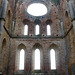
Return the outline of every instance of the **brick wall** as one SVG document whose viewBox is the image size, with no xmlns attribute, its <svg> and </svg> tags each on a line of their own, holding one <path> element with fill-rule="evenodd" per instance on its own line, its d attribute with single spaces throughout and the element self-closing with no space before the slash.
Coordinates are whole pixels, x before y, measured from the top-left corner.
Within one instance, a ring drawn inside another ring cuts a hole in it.
<svg viewBox="0 0 75 75">
<path fill-rule="evenodd" d="M 5 74 L 9 73 L 9 75 L 13 75 L 14 72 L 18 72 L 19 68 L 18 69 L 19 65 L 19 55 L 18 53 L 19 49 L 24 48 L 25 50 L 26 55 L 25 58 L 25 66 L 24 70 L 25 72 L 29 72 L 34 71 L 33 54 L 34 50 L 38 44 L 39 49 L 40 47 L 41 53 L 41 71 L 44 72 L 52 72 L 50 66 L 51 68 L 50 61 L 50 56 L 49 52 L 51 48 L 54 48 L 56 53 L 56 68 L 57 68 L 56 70 L 63 75 L 67 75 L 66 73 L 67 69 L 66 71 L 66 66 L 65 57 L 68 64 L 69 68 L 68 67 L 69 71 L 69 74 L 71 75 L 72 71 L 72 69 L 71 69 L 75 62 L 74 57 L 75 57 L 75 53 L 74 50 L 75 52 L 74 48 L 75 50 L 74 33 L 72 28 L 70 32 L 66 37 L 66 38 L 62 39 L 64 38 L 56 38 L 56 36 L 58 36 L 58 37 L 62 35 L 61 30 L 60 19 L 63 19 L 64 27 L 65 32 L 67 32 L 67 30 L 65 24 L 68 24 L 68 26 L 70 22 L 70 19 L 64 16 L 67 16 L 65 15 L 66 9 L 66 2 L 63 0 L 61 1 L 60 8 L 58 7 L 60 6 L 56 6 L 50 2 L 48 2 L 46 1 L 47 6 L 51 9 L 48 14 L 44 16 L 39 18 L 38 21 L 39 21 L 40 29 L 40 36 L 35 36 L 35 27 L 36 23 L 35 22 L 37 19 L 38 18 L 28 15 L 28 13 L 26 11 L 28 3 L 30 2 L 28 1 L 22 3 L 21 1 L 18 1 L 15 8 L 14 10 L 14 4 L 15 6 L 14 2 L 16 2 L 13 0 L 8 2 L 8 6 L 6 16 L 6 21 L 5 26 L 10 34 L 11 34 L 12 22 L 13 18 L 15 22 L 15 24 L 14 33 L 13 33 L 15 37 L 21 37 L 19 38 L 10 38 L 9 36 L 3 28 L 1 43 L 1 47 L 0 49 L 4 52 L 0 53 L 0 56 L 3 56 L 0 65 L 0 71 L 2 71 L 4 75 L 7 75 Z M 55 37 L 55 38 L 48 38 L 46 32 L 46 28 L 47 24 L 50 24 L 51 26 L 51 35 Z M 24 33 L 24 25 L 27 24 L 29 28 L 28 35 L 32 37 L 30 38 L 25 38 Z M 8 16 L 8 12 L 10 9 L 10 27 L 8 30 L 8 25 L 9 21 Z M 2 47 L 3 43 L 2 43 L 5 38 L 6 40 L 6 47 L 2 49 Z M 3 70 L 1 67 L 2 67 L 2 63 L 3 64 Z M 42 38 L 45 36 L 46 36 L 46 38 Z M 71 27 L 69 26 L 68 30 Z M 64 41 L 65 39 L 65 43 L 64 45 Z M 21 46 L 19 45 L 22 44 Z M 10 50 L 10 54 L 9 52 Z M 47 22 L 48 21 L 50 22 Z M 34 38 L 35 37 L 37 38 Z M 8 61 L 9 60 L 11 61 Z"/>
</svg>

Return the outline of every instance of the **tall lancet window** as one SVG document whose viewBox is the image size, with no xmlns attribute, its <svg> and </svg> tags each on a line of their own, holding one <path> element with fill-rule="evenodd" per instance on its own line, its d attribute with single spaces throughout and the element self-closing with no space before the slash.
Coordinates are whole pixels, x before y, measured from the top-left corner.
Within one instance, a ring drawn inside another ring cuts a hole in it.
<svg viewBox="0 0 75 75">
<path fill-rule="evenodd" d="M 47 25 L 47 35 L 51 35 L 51 26 L 49 25 Z"/>
<path fill-rule="evenodd" d="M 36 70 L 40 70 L 40 51 L 41 50 L 37 49 L 35 51 L 35 61 L 34 64 L 35 62 L 34 66 L 35 71 Z"/>
<path fill-rule="evenodd" d="M 24 70 L 24 57 L 25 53 L 24 49 L 21 49 L 20 53 L 20 57 L 19 66 L 19 70 Z"/>
<path fill-rule="evenodd" d="M 24 28 L 24 35 L 28 35 L 28 25 L 25 25 Z"/>
<path fill-rule="evenodd" d="M 39 25 L 36 25 L 35 28 L 35 35 L 39 35 L 40 33 L 40 29 Z"/>
<path fill-rule="evenodd" d="M 55 50 L 53 49 L 50 50 L 50 54 L 51 64 L 51 69 L 54 70 L 56 69 L 56 65 L 55 56 Z"/>
</svg>

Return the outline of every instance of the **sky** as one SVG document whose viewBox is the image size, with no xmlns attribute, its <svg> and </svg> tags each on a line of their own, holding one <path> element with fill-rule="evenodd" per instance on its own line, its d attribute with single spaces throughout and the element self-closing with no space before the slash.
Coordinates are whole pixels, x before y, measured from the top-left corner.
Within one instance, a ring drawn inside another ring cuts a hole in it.
<svg viewBox="0 0 75 75">
<path fill-rule="evenodd" d="M 30 5 L 29 5 L 27 9 L 27 12 L 32 15 L 35 16 L 42 16 L 46 14 L 47 12 L 47 8 L 44 4 L 38 3 L 34 3 Z"/>
</svg>

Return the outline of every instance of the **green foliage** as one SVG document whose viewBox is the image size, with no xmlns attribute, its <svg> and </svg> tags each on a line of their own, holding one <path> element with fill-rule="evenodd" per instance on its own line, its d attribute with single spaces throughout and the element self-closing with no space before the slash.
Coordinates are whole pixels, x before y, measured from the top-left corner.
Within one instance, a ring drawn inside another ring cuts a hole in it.
<svg viewBox="0 0 75 75">
<path fill-rule="evenodd" d="M 41 70 L 34 70 L 34 73 L 41 73 Z"/>
</svg>

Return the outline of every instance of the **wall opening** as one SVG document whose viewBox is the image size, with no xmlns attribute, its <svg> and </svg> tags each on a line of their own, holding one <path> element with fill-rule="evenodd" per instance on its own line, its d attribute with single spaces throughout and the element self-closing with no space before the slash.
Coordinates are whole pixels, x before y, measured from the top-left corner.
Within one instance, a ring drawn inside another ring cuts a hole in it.
<svg viewBox="0 0 75 75">
<path fill-rule="evenodd" d="M 46 14 L 47 12 L 47 8 L 44 4 L 40 3 L 32 3 L 34 4 L 30 4 L 27 9 L 27 11 L 30 15 L 37 16 L 42 16 Z"/>
<path fill-rule="evenodd" d="M 40 29 L 39 25 L 36 25 L 35 28 L 35 35 L 39 35 L 40 33 Z"/>
<path fill-rule="evenodd" d="M 24 56 L 25 54 L 24 49 L 21 49 L 20 51 L 20 55 L 19 66 L 19 70 L 24 70 Z"/>
<path fill-rule="evenodd" d="M 25 25 L 24 28 L 24 35 L 28 35 L 28 25 Z"/>
<path fill-rule="evenodd" d="M 50 59 L 51 63 L 51 70 L 55 70 L 56 69 L 56 65 L 55 56 L 55 51 L 56 50 L 52 49 L 50 51 L 50 57 L 51 61 Z"/>
<path fill-rule="evenodd" d="M 49 25 L 47 25 L 47 35 L 51 35 L 51 26 Z"/>
<path fill-rule="evenodd" d="M 35 51 L 35 59 L 34 64 L 35 62 L 34 69 L 36 70 L 40 70 L 40 51 L 41 50 L 37 49 Z"/>
</svg>

